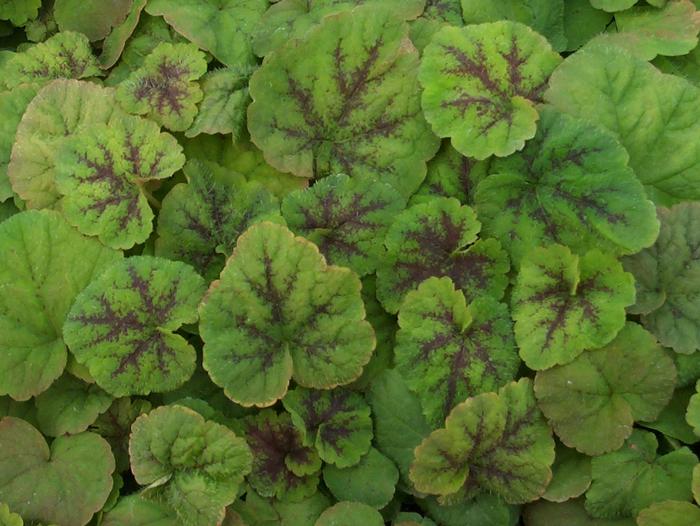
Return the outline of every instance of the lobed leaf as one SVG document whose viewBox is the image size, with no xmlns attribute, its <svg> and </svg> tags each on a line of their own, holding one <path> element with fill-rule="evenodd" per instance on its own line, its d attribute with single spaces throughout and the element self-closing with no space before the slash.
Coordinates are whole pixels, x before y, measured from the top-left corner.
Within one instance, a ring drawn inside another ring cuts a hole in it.
<svg viewBox="0 0 700 526">
<path fill-rule="evenodd" d="M 393 313 L 397 312 L 405 296 L 427 278 L 445 276 L 451 278 L 456 287 L 464 292 L 469 301 L 480 295 L 488 295 L 498 299 L 502 297 L 507 285 L 508 259 L 499 242 L 492 239 L 476 240 L 481 227 L 472 208 L 461 205 L 455 198 L 436 198 L 425 203 L 416 204 L 396 216 L 385 237 L 387 252 L 381 261 L 377 273 L 377 296 L 386 310 Z"/>
<path fill-rule="evenodd" d="M 0 6 L 0 20 L 9 20 L 14 26 L 23 26 L 29 21 L 37 17 L 39 9 L 41 5 L 41 0 L 5 0 Z"/>
<path fill-rule="evenodd" d="M 571 362 L 586 349 L 599 348 L 611 341 L 625 324 L 625 307 L 633 304 L 635 295 L 633 279 L 612 256 L 596 250 L 590 251 L 582 256 L 573 255 L 567 247 L 558 244 L 534 249 L 522 263 L 512 294 L 512 312 L 515 336 L 521 357 L 530 369 L 541 370 Z"/>
<path fill-rule="evenodd" d="M 589 249 L 598 248 L 612 254 L 631 254 L 651 245 L 657 237 L 659 228 L 653 203 L 647 200 L 643 187 L 627 164 L 628 154 L 611 133 L 587 122 L 561 113 L 546 106 L 541 112 L 541 120 L 536 137 L 528 142 L 523 151 L 507 158 L 494 160 L 490 168 L 491 174 L 479 183 L 475 197 L 476 206 L 485 234 L 501 240 L 514 261 L 520 261 L 535 247 L 552 243 L 567 245 L 573 252 L 582 253 Z"/>
<path fill-rule="evenodd" d="M 63 328 L 67 345 L 79 363 L 85 364 L 98 385 L 114 396 L 122 396 L 171 390 L 183 384 L 194 372 L 196 355 L 195 350 L 184 337 L 174 332 L 184 324 L 197 322 L 197 306 L 205 291 L 205 282 L 189 265 L 150 256 L 134 256 L 112 266 L 89 285 L 75 300 Z"/>
<path fill-rule="evenodd" d="M 430 278 L 406 296 L 399 313 L 399 323 L 395 351 L 396 369 L 420 399 L 425 416 L 434 427 L 440 426 L 448 414 L 460 401 L 484 392 L 494 391 L 515 378 L 520 362 L 515 345 L 509 312 L 506 306 L 489 297 L 478 298 L 467 305 L 463 292 L 455 289 L 450 278 Z"/>
<path fill-rule="evenodd" d="M 264 151 L 266 160 L 277 169 L 307 178 L 320 178 L 328 174 L 344 173 L 350 176 L 375 176 L 393 186 L 407 198 L 420 184 L 425 175 L 425 162 L 435 154 L 438 144 L 420 112 L 419 89 L 417 80 L 418 54 L 407 39 L 408 26 L 387 9 L 372 9 L 368 6 L 327 17 L 302 40 L 292 40 L 269 57 L 250 79 L 250 93 L 253 101 L 248 111 L 248 126 L 253 142 Z M 287 4 L 280 2 L 276 8 Z"/>
<path fill-rule="evenodd" d="M 131 469 L 137 482 L 148 487 L 143 496 L 164 503 L 175 511 L 180 522 L 185 526 L 205 526 L 222 521 L 226 506 L 232 503 L 245 476 L 251 469 L 252 458 L 250 450 L 244 440 L 222 425 L 206 420 L 197 413 L 181 406 L 162 406 L 136 419 L 133 425 L 129 443 Z"/>
<path fill-rule="evenodd" d="M 174 137 L 166 133 L 161 133 L 158 125 L 141 117 L 124 116 L 105 124 L 99 123 L 88 126 L 64 142 L 56 157 L 56 188 L 64 196 L 61 202 L 61 210 L 66 219 L 84 234 L 97 236 L 104 244 L 113 248 L 127 249 L 147 240 L 152 231 L 154 215 L 148 201 L 149 191 L 146 185 L 151 181 L 169 178 L 184 165 L 185 159 L 181 148 Z"/>
<path fill-rule="evenodd" d="M 67 354 L 62 328 L 64 320 L 74 300 L 83 289 L 109 266 L 121 258 L 121 253 L 104 247 L 96 240 L 86 238 L 70 227 L 66 221 L 54 211 L 25 211 L 0 223 L 0 245 L 4 249 L 0 262 L 0 340 L 0 394 L 8 394 L 16 400 L 26 400 L 46 390 L 62 373 L 66 364 Z"/>
<path fill-rule="evenodd" d="M 360 375 L 363 367 L 369 360 L 376 343 L 371 325 L 364 319 L 365 313 L 360 294 L 361 284 L 356 275 L 346 268 L 327 266 L 315 245 L 302 238 L 296 237 L 285 227 L 268 222 L 261 222 L 252 226 L 241 236 L 218 281 L 213 283 L 200 308 L 200 332 L 205 344 L 203 364 L 214 382 L 222 387 L 230 398 L 241 405 L 269 406 L 284 396 L 292 377 L 299 386 L 326 389 L 353 382 Z"/>
<path fill-rule="evenodd" d="M 423 111 L 434 132 L 441 137 L 451 137 L 452 145 L 461 153 L 481 160 L 491 155 L 506 156 L 523 148 L 525 141 L 535 136 L 538 114 L 534 105 L 541 100 L 548 78 L 561 59 L 544 38 L 523 24 L 507 21 L 469 25 L 462 28 L 446 27 L 437 32 L 424 52 L 420 73 L 420 82 L 423 87 L 422 102 Z"/>
<path fill-rule="evenodd" d="M 113 484 L 111 474 L 114 470 L 114 459 L 107 443 L 100 437 L 92 433 L 83 433 L 55 438 L 49 447 L 42 435 L 30 424 L 18 418 L 6 417 L 0 420 L 0 480 L 0 501 L 6 503 L 26 520 L 72 526 L 84 526 L 95 513 L 100 510 L 110 494 Z M 70 499 L 70 505 L 58 505 L 66 495 L 80 494 L 80 499 Z"/>
<path fill-rule="evenodd" d="M 282 214 L 291 230 L 316 244 L 321 252 L 331 264 L 349 267 L 361 276 L 374 272 L 384 255 L 382 241 L 395 215 L 405 208 L 405 201 L 391 185 L 366 177 L 350 177 L 341 174 L 327 177 L 319 181 L 310 188 L 290 193 L 282 202 Z"/>
<path fill-rule="evenodd" d="M 630 435 L 634 421 L 654 421 L 671 399 L 676 381 L 675 367 L 671 359 L 658 344 L 653 336 L 636 324 L 628 322 L 618 334 L 614 340 L 601 349 L 585 352 L 567 364 L 538 372 L 535 381 L 535 391 L 539 406 L 561 440 L 568 446 L 588 455 L 598 455 L 619 449 Z"/>
<path fill-rule="evenodd" d="M 481 489 L 500 495 L 507 503 L 519 504 L 535 500 L 543 494 L 552 476 L 551 467 L 554 460 L 554 441 L 551 436 L 551 431 L 537 408 L 530 380 L 525 378 L 502 387 L 498 393 L 485 393 L 468 399 L 454 408 L 445 422 L 445 427 L 433 432 L 416 450 L 410 476 L 418 491 L 449 497 L 461 494 L 471 497 Z"/>
<path fill-rule="evenodd" d="M 369 450 L 373 435 L 370 408 L 361 394 L 343 388 L 325 391 L 297 388 L 287 393 L 282 402 L 283 406 L 291 415 L 292 421 L 302 434 L 306 446 L 315 447 L 322 461 L 344 468 L 355 465 Z"/>
</svg>

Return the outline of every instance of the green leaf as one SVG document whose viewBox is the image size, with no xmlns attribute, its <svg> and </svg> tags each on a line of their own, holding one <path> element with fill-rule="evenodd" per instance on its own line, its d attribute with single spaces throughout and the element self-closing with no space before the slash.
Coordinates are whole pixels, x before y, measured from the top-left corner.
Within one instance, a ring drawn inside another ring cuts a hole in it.
<svg viewBox="0 0 700 526">
<path fill-rule="evenodd" d="M 0 262 L 0 335 L 0 394 L 8 394 L 16 400 L 25 400 L 46 390 L 61 374 L 66 364 L 67 354 L 62 332 L 63 322 L 76 296 L 111 264 L 121 257 L 120 253 L 102 246 L 97 240 L 86 238 L 70 227 L 63 218 L 53 211 L 26 211 L 18 214 L 0 223 L 0 245 L 4 251 Z"/>
<path fill-rule="evenodd" d="M 387 505 L 394 496 L 395 487 L 399 477 L 399 473 L 393 462 L 372 447 L 366 455 L 362 457 L 357 465 L 351 467 L 341 468 L 331 465 L 325 465 L 323 472 L 323 478 L 334 497 L 340 501 L 344 500 L 358 502 L 380 509 Z"/>
<path fill-rule="evenodd" d="M 163 406 L 141 416 L 134 422 L 129 442 L 129 449 L 132 471 L 137 482 L 148 487 L 144 495 L 148 498 L 164 503 L 175 510 L 181 523 L 186 526 L 207 526 L 223 519 L 225 507 L 232 503 L 245 476 L 251 469 L 252 458 L 250 450 L 244 440 L 222 425 L 206 420 L 196 412 L 180 406 Z"/>
<path fill-rule="evenodd" d="M 423 11 L 427 0 L 315 0 L 311 2 L 304 0 L 282 0 L 274 3 L 267 11 L 261 21 L 254 43 L 255 52 L 260 56 L 268 55 L 272 51 L 283 46 L 287 41 L 304 38 L 308 33 L 312 29 L 327 16 L 349 11 L 357 6 L 368 5 L 367 12 L 374 11 L 385 7 L 391 10 L 396 18 L 402 20 L 410 20 L 419 16 Z"/>
<path fill-rule="evenodd" d="M 315 243 L 330 264 L 349 267 L 361 276 L 374 272 L 384 255 L 382 240 L 395 215 L 405 208 L 405 200 L 390 185 L 369 177 L 349 177 L 345 175 L 333 175 L 321 180 L 308 189 L 300 190 L 289 194 L 282 203 L 282 213 L 291 230 Z"/>
<path fill-rule="evenodd" d="M 568 57 L 552 76 L 545 99 L 562 111 L 587 119 L 614 132 L 630 156 L 630 165 L 646 188 L 648 194 L 657 204 L 668 205 L 678 201 L 700 198 L 700 152 L 694 146 L 694 139 L 700 132 L 700 121 L 695 117 L 700 104 L 700 90 L 683 79 L 661 73 L 650 64 L 634 57 L 617 46 L 591 46 Z"/>
<path fill-rule="evenodd" d="M 100 0 L 55 0 L 53 12 L 59 28 L 61 32 L 72 31 L 83 33 L 92 41 L 102 40 L 109 34 L 112 28 L 120 24 L 127 16 L 132 4 L 132 0 L 111 0 L 107 2 Z"/>
<path fill-rule="evenodd" d="M 566 0 L 564 3 L 564 28 L 567 41 L 567 49 L 572 51 L 578 49 L 596 35 L 604 31 L 612 19 L 612 15 L 603 11 L 593 8 L 589 0 Z"/>
<path fill-rule="evenodd" d="M 623 270 L 622 265 L 611 256 L 593 249 L 582 256 L 573 255 L 567 247 L 558 244 L 534 249 L 522 263 L 512 295 L 512 315 L 515 322 L 514 330 L 521 357 L 530 369 L 541 370 L 571 362 L 586 349 L 599 348 L 611 341 L 625 324 L 625 307 L 633 304 L 635 295 L 633 276 Z"/>
<path fill-rule="evenodd" d="M 177 31 L 189 40 L 210 53 L 223 64 L 233 67 L 251 65 L 255 63 L 252 47 L 253 34 L 268 5 L 268 0 L 208 0 L 204 2 L 196 0 L 150 0 L 146 9 L 150 15 L 162 16 Z"/>
<path fill-rule="evenodd" d="M 633 516 L 652 503 L 667 500 L 690 500 L 692 470 L 698 459 L 688 448 L 684 447 L 658 457 L 656 451 L 658 443 L 654 434 L 645 431 L 635 430 L 622 448 L 617 451 L 593 458 L 592 463 L 592 484 L 586 495 L 586 508 L 592 516 L 602 518 L 611 518 Z"/>
<path fill-rule="evenodd" d="M 472 204 L 476 188 L 479 182 L 485 178 L 489 169 L 489 161 L 479 161 L 464 156 L 452 147 L 449 141 L 444 141 L 441 149 L 438 153 L 428 164 L 428 170 L 426 178 L 411 200 L 411 204 L 427 201 L 434 197 L 454 197 L 463 204 Z"/>
<path fill-rule="evenodd" d="M 645 428 L 658 431 L 664 434 L 666 437 L 678 440 L 686 444 L 693 444 L 700 442 L 700 438 L 694 434 L 692 427 L 686 422 L 686 413 L 691 396 L 694 394 L 695 390 L 689 387 L 678 388 L 678 384 L 672 398 L 666 406 L 653 421 L 644 421 L 639 424 Z"/>
<path fill-rule="evenodd" d="M 100 75 L 101 71 L 90 47 L 88 39 L 82 34 L 70 31 L 56 34 L 44 42 L 32 46 L 20 53 L 16 53 L 2 66 L 3 80 L 9 89 L 27 83 L 36 83 L 45 84 L 54 79 L 81 79 Z"/>
<path fill-rule="evenodd" d="M 98 416 L 109 408 L 112 402 L 112 397 L 95 385 L 85 383 L 70 375 L 64 375 L 52 384 L 50 388 L 36 398 L 37 416 L 39 427 L 45 435 L 54 437 L 66 434 L 76 434 L 87 430 L 90 425 L 94 423 Z"/>
<path fill-rule="evenodd" d="M 618 334 L 614 340 L 601 349 L 585 352 L 567 364 L 538 372 L 535 381 L 535 390 L 539 406 L 564 444 L 588 455 L 598 455 L 619 449 L 632 432 L 633 422 L 641 420 L 654 421 L 671 399 L 676 381 L 676 372 L 673 362 L 653 336 L 638 325 L 629 322 Z"/>
<path fill-rule="evenodd" d="M 431 519 L 424 517 L 417 513 L 407 512 L 399 513 L 392 523 L 392 526 L 436 526 L 434 522 Z"/>
<path fill-rule="evenodd" d="M 17 514 L 11 512 L 10 508 L 4 503 L 0 503 L 0 526 L 23 526 L 23 521 L 21 517 Z"/>
<path fill-rule="evenodd" d="M 299 386 L 326 389 L 352 382 L 361 374 L 362 368 L 369 360 L 376 343 L 372 327 L 366 320 L 360 292 L 361 284 L 356 275 L 346 268 L 327 266 L 315 245 L 302 238 L 296 237 L 284 227 L 267 221 L 252 226 L 241 236 L 218 281 L 213 283 L 200 309 L 200 333 L 205 343 L 203 364 L 214 382 L 222 387 L 230 398 L 241 405 L 269 406 L 284 396 L 292 377 Z"/>
<path fill-rule="evenodd" d="M 314 448 L 304 446 L 302 433 L 292 424 L 292 419 L 288 413 L 276 413 L 270 409 L 245 418 L 241 423 L 242 431 L 253 454 L 252 471 L 246 480 L 256 492 L 265 497 L 287 498 L 296 501 L 309 497 L 315 493 L 318 484 L 321 461 Z"/>
<path fill-rule="evenodd" d="M 687 54 L 673 57 L 658 56 L 653 62 L 656 67 L 664 73 L 671 74 L 681 77 L 687 80 L 697 86 L 700 84 L 700 47 L 697 47 Z"/>
<path fill-rule="evenodd" d="M 610 12 L 622 11 L 627 9 L 631 7 L 636 4 L 638 0 L 590 0 L 591 5 L 595 8 Z"/>
<path fill-rule="evenodd" d="M 368 396 L 374 417 L 375 429 L 375 442 L 378 449 L 395 463 L 399 469 L 404 486 L 409 484 L 409 469 L 414 457 L 414 449 L 430 434 L 431 428 L 423 415 L 419 400 L 409 390 L 400 374 L 395 370 L 391 369 L 383 372 L 371 385 Z"/>
<path fill-rule="evenodd" d="M 692 489 L 693 497 L 696 503 L 700 503 L 700 464 L 696 464 L 693 470 L 692 477 Z"/>
<path fill-rule="evenodd" d="M 425 9 L 421 15 L 410 23 L 410 36 L 411 40 L 418 50 L 422 51 L 436 33 L 443 27 L 447 25 L 460 26 L 464 24 L 462 17 L 462 9 L 460 0 L 432 0 L 426 3 Z"/>
<path fill-rule="evenodd" d="M 14 196 L 8 176 L 8 166 L 18 126 L 29 104 L 39 91 L 36 84 L 28 84 L 15 87 L 10 91 L 0 92 L 0 115 L 4 116 L 0 122 L 0 203 Z"/>
<path fill-rule="evenodd" d="M 65 341 L 76 359 L 87 366 L 98 385 L 114 396 L 122 396 L 171 390 L 183 384 L 194 372 L 196 355 L 194 348 L 181 336 L 174 332 L 184 324 L 197 322 L 197 306 L 205 291 L 205 281 L 188 265 L 149 256 L 135 256 L 112 266 L 88 286 L 76 299 L 64 325 Z"/>
<path fill-rule="evenodd" d="M 659 207 L 657 211 L 661 224 L 661 230 L 655 245 L 623 261 L 625 268 L 635 276 L 638 302 L 628 310 L 632 313 L 642 314 L 641 323 L 660 340 L 662 345 L 673 348 L 676 352 L 690 354 L 700 348 L 700 314 L 696 308 L 697 300 L 700 290 L 700 281 L 697 277 L 700 270 L 700 253 L 697 248 L 700 243 L 700 203 L 681 203 L 669 209 Z"/>
<path fill-rule="evenodd" d="M 516 526 L 519 518 L 519 508 L 505 504 L 503 500 L 496 496 L 488 493 L 482 493 L 468 501 L 450 505 L 442 505 L 434 498 L 423 499 L 418 502 L 421 508 L 425 509 L 430 517 L 441 526 L 463 526 L 467 523 L 482 526 Z"/>
<path fill-rule="evenodd" d="M 674 56 L 687 54 L 697 46 L 700 29 L 700 14 L 696 10 L 695 5 L 689 0 L 674 0 L 661 9 L 649 6 L 638 6 L 615 15 L 615 21 L 618 33 L 607 33 L 596 38 L 595 41 L 609 45 L 615 45 L 644 60 L 652 60 L 658 55 L 669 55 Z"/>
<path fill-rule="evenodd" d="M 42 1 L 40 0 L 7 0 L 0 4 L 0 20 L 9 20 L 14 26 L 23 26 L 29 21 L 37 17 Z"/>
<path fill-rule="evenodd" d="M 166 133 L 161 133 L 158 125 L 146 119 L 125 115 L 106 124 L 100 123 L 88 126 L 65 142 L 56 157 L 56 187 L 64 197 L 61 203 L 61 211 L 68 221 L 84 234 L 97 236 L 103 244 L 113 248 L 127 249 L 146 241 L 152 232 L 154 215 L 148 201 L 149 191 L 146 186 L 149 182 L 170 177 L 184 165 L 185 159 L 181 148 L 174 137 Z"/>
<path fill-rule="evenodd" d="M 8 175 L 13 189 L 26 203 L 28 208 L 43 208 L 57 205 L 60 195 L 55 185 L 55 159 L 58 152 L 68 139 L 88 127 L 109 122 L 110 118 L 119 111 L 116 107 L 113 90 L 101 87 L 92 83 L 74 80 L 56 80 L 43 87 L 29 104 L 18 126 L 8 170 Z"/>
<path fill-rule="evenodd" d="M 399 330 L 396 337 L 395 358 L 396 368 L 411 389 L 419 396 L 425 416 L 434 427 L 439 427 L 455 405 L 467 398 L 485 392 L 494 391 L 515 378 L 521 362 L 515 347 L 512 325 L 507 307 L 488 296 L 476 299 L 467 304 L 463 293 L 455 288 L 450 278 L 430 278 L 422 283 L 417 290 L 408 293 L 399 312 Z"/>
<path fill-rule="evenodd" d="M 179 44 L 161 43 L 144 59 L 141 66 L 130 74 L 128 78 L 117 86 L 117 100 L 126 111 L 133 114 L 146 116 L 160 125 L 173 131 L 184 131 L 191 126 L 197 113 L 197 104 L 203 99 L 203 93 L 197 81 L 206 71 L 207 65 L 204 54 L 191 44 Z"/>
<path fill-rule="evenodd" d="M 611 254 L 631 254 L 653 244 L 658 234 L 659 226 L 653 203 L 646 199 L 644 189 L 627 163 L 628 153 L 607 130 L 561 113 L 547 106 L 541 112 L 541 120 L 536 137 L 528 142 L 523 151 L 508 158 L 495 160 L 490 167 L 491 174 L 479 183 L 475 198 L 478 214 L 484 226 L 484 234 L 501 240 L 515 262 L 519 261 L 537 246 L 555 243 L 566 245 L 578 254 L 597 247 Z"/>
<path fill-rule="evenodd" d="M 155 245 L 155 255 L 183 261 L 193 266 L 207 278 L 212 279 L 218 276 L 224 265 L 226 257 L 230 255 L 240 234 L 253 224 L 264 219 L 273 220 L 279 213 L 279 205 L 274 196 L 258 183 L 244 181 L 243 175 L 193 159 L 186 164 L 184 170 L 189 182 L 177 184 L 164 199 L 158 218 L 158 238 Z"/>
<path fill-rule="evenodd" d="M 154 501 L 145 499 L 138 495 L 130 495 L 122 498 L 117 502 L 116 506 L 107 512 L 103 517 L 100 526 L 177 526 L 179 525 L 175 512 L 164 505 Z"/>
<path fill-rule="evenodd" d="M 564 32 L 564 4 L 570 0 L 503 0 L 496 2 L 484 2 L 480 0 L 461 0 L 463 17 L 466 24 L 476 24 L 506 20 L 525 24 L 548 39 L 554 49 L 561 51 L 567 48 L 567 42 Z"/>
<path fill-rule="evenodd" d="M 434 155 L 439 145 L 420 112 L 419 87 L 417 80 L 418 53 L 407 41 L 408 26 L 387 9 L 368 6 L 328 17 L 301 40 L 293 40 L 268 57 L 251 78 L 250 91 L 253 101 L 248 112 L 248 125 L 253 142 L 263 150 L 266 160 L 277 169 L 307 178 L 319 178 L 330 174 L 345 173 L 351 176 L 367 175 L 379 177 L 393 186 L 406 198 L 416 190 L 426 173 L 425 162 Z"/>
<path fill-rule="evenodd" d="M 91 432 L 55 438 L 49 447 L 41 434 L 32 426 L 19 418 L 5 417 L 0 422 L 0 501 L 6 503 L 26 520 L 79 526 L 86 525 L 93 515 L 100 510 L 110 494 L 113 482 L 111 475 L 114 470 L 114 459 L 106 441 Z"/>
<path fill-rule="evenodd" d="M 416 450 L 410 476 L 418 491 L 449 497 L 457 493 L 473 496 L 478 490 L 486 490 L 500 496 L 508 503 L 519 504 L 534 500 L 543 495 L 552 475 L 551 466 L 554 460 L 554 443 L 550 430 L 536 405 L 531 381 L 525 378 L 505 386 L 497 393 L 485 393 L 469 399 L 455 407 L 445 421 L 445 427 L 433 432 Z"/>
<path fill-rule="evenodd" d="M 695 393 L 690 398 L 686 413 L 686 422 L 692 427 L 695 434 L 700 438 L 700 380 L 697 381 L 695 388 Z"/>
<path fill-rule="evenodd" d="M 242 518 L 242 522 L 236 522 L 235 520 L 231 523 L 225 521 L 223 526 L 312 526 L 323 511 L 330 506 L 331 500 L 321 492 L 316 492 L 310 497 L 298 501 L 288 500 L 268 499 L 261 497 L 253 491 L 248 491 L 245 501 L 239 500 L 228 510 L 232 511 L 235 507 L 235 512 Z"/>
<path fill-rule="evenodd" d="M 38 427 L 36 420 L 36 409 L 34 400 L 30 400 L 19 402 L 7 396 L 0 397 L 0 417 L 10 416 L 20 418 L 36 427 Z"/>
<path fill-rule="evenodd" d="M 452 144 L 462 154 L 484 160 L 489 155 L 506 156 L 523 148 L 525 141 L 535 136 L 538 115 L 534 105 L 540 100 L 549 76 L 561 59 L 544 38 L 523 24 L 505 21 L 472 25 L 463 28 L 445 27 L 436 34 L 425 50 L 420 72 L 420 81 L 423 87 L 422 105 L 425 116 L 438 136 L 451 138 Z"/>
<path fill-rule="evenodd" d="M 123 22 L 113 28 L 103 41 L 101 54 L 98 58 L 99 63 L 103 69 L 108 69 L 112 67 L 116 64 L 123 52 L 127 42 L 134 32 L 139 22 L 143 10 L 148 0 L 133 0 L 130 10 Z"/>
<path fill-rule="evenodd" d="M 472 208 L 461 205 L 455 198 L 435 198 L 428 202 L 415 205 L 397 215 L 385 238 L 387 253 L 381 261 L 377 273 L 377 295 L 386 310 L 392 313 L 397 312 L 406 294 L 415 288 L 428 277 L 449 276 L 457 288 L 463 291 L 469 301 L 480 295 L 488 295 L 498 299 L 502 297 L 508 281 L 506 275 L 509 269 L 508 258 L 498 242 L 492 239 L 476 240 L 481 227 Z"/>
<path fill-rule="evenodd" d="M 212 71 L 207 73 L 202 77 L 201 84 L 203 95 L 198 112 L 191 126 L 184 134 L 188 137 L 193 137 L 202 133 L 209 134 L 233 134 L 234 143 L 242 133 L 246 125 L 246 112 L 250 99 L 247 86 L 250 71 L 240 72 L 231 68 Z"/>
<path fill-rule="evenodd" d="M 536 502 L 524 508 L 523 513 L 524 522 L 525 526 L 551 526 L 555 525 L 578 526 L 637 526 L 635 520 L 631 518 L 617 519 L 599 519 L 593 518 L 586 512 L 582 498 L 577 500 L 571 500 L 561 503 L 553 503 L 542 500 Z"/>
<path fill-rule="evenodd" d="M 324 511 L 317 520 L 314 526 L 354 526 L 361 524 L 364 526 L 384 526 L 384 520 L 377 510 L 365 504 L 354 502 L 344 501 L 338 503 Z"/>
<path fill-rule="evenodd" d="M 553 476 L 542 498 L 548 501 L 555 502 L 563 502 L 580 496 L 589 488 L 592 479 L 591 474 L 591 458 L 576 451 L 565 447 L 557 442 L 554 463 L 552 467 Z"/>
<path fill-rule="evenodd" d="M 657 502 L 642 510 L 637 517 L 637 522 L 638 526 L 694 526 L 700 523 L 700 508 L 688 502 L 683 502 L 671 500 L 661 502 Z"/>
<path fill-rule="evenodd" d="M 287 393 L 282 402 L 286 410 L 291 414 L 293 423 L 301 432 L 306 446 L 315 446 L 321 459 L 340 468 L 352 466 L 358 463 L 363 455 L 369 450 L 373 434 L 369 407 L 362 395 L 345 389 L 336 389 L 325 391 L 297 388 Z"/>
</svg>

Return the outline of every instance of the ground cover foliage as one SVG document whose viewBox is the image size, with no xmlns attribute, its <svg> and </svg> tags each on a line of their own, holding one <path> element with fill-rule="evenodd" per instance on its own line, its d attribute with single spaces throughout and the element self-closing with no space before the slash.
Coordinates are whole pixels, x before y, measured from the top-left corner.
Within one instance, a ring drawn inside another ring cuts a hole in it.
<svg viewBox="0 0 700 526">
<path fill-rule="evenodd" d="M 700 1 L 687 0 L 0 0 L 0 526 L 698 526 L 700 515 Z"/>
</svg>

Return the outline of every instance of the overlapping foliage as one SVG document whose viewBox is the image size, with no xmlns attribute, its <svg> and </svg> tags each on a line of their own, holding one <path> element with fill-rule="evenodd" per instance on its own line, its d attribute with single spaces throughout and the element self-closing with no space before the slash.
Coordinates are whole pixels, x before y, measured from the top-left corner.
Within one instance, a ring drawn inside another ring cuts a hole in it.
<svg viewBox="0 0 700 526">
<path fill-rule="evenodd" d="M 700 515 L 700 0 L 0 0 L 0 526 L 698 526 Z"/>
</svg>

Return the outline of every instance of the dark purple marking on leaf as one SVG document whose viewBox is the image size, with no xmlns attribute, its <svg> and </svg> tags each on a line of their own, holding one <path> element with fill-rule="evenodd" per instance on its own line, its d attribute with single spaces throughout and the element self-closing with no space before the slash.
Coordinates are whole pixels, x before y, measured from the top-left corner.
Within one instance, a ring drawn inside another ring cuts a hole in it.
<svg viewBox="0 0 700 526">
<path fill-rule="evenodd" d="M 75 56 L 75 54 L 62 43 L 60 46 L 60 50 L 57 54 L 57 57 L 64 60 L 69 72 L 67 78 L 77 79 L 81 78 L 88 64 L 87 61 L 79 61 Z M 22 69 L 21 74 L 38 79 L 48 79 L 51 75 L 51 64 L 41 61 L 40 62 L 41 65 L 31 69 Z"/>
<path fill-rule="evenodd" d="M 324 425 L 320 435 L 321 440 L 330 445 L 341 456 L 342 448 L 337 444 L 340 440 L 348 438 L 352 433 L 350 426 L 352 422 L 352 416 L 341 419 L 336 415 L 342 412 L 353 411 L 353 408 L 348 406 L 350 392 L 342 390 L 335 390 L 324 392 L 309 390 L 301 401 L 306 411 L 302 416 L 309 434 L 316 435 L 320 427 Z M 319 412 L 316 406 L 326 398 L 330 399 L 328 407 Z M 337 421 L 332 422 L 333 418 Z"/>
<path fill-rule="evenodd" d="M 160 65 L 159 63 L 156 74 L 143 77 L 139 82 L 134 94 L 135 98 L 139 100 L 147 98 L 156 108 L 158 112 L 162 114 L 167 105 L 176 115 L 181 115 L 184 105 L 181 101 L 187 98 L 188 94 L 187 89 L 180 85 L 181 79 L 188 74 L 188 70 L 171 62 L 166 57 Z"/>
</svg>

